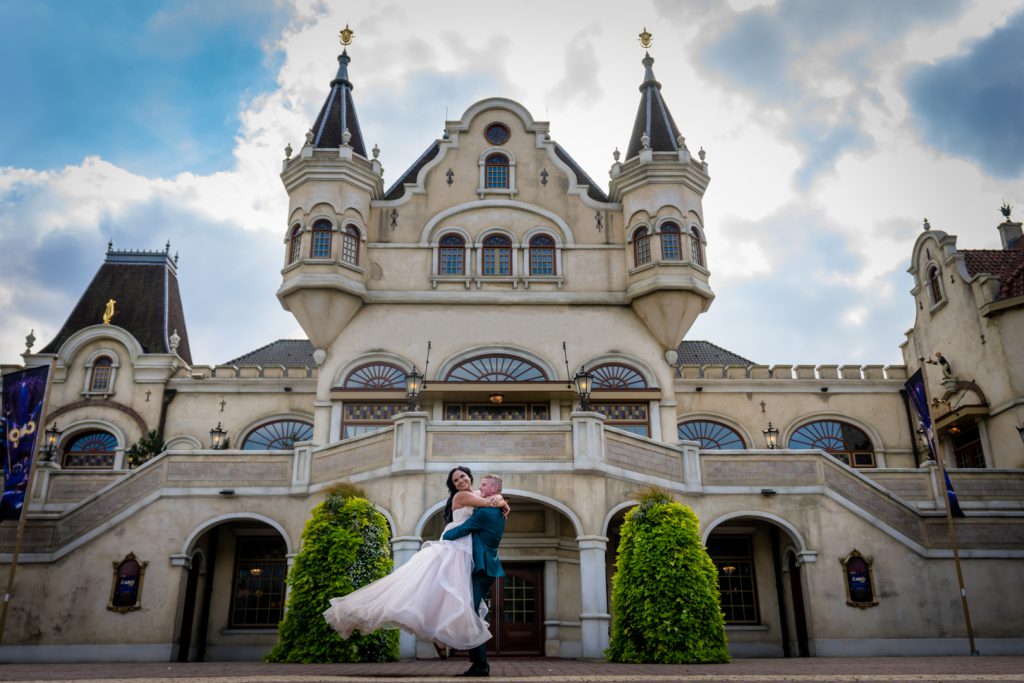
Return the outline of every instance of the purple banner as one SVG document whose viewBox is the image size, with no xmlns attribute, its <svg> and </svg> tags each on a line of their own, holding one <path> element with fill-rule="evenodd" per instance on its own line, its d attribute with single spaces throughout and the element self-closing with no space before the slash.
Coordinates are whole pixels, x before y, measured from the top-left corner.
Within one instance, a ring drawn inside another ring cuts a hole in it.
<svg viewBox="0 0 1024 683">
<path fill-rule="evenodd" d="M 40 366 L 2 376 L 2 390 L 3 416 L 0 420 L 0 431 L 4 437 L 3 456 L 4 485 L 0 501 L 0 520 L 20 518 L 24 504 L 37 439 L 43 436 L 44 426 L 40 421 L 48 378 L 49 366 Z"/>
<path fill-rule="evenodd" d="M 919 430 L 925 438 L 931 458 L 938 463 L 938 456 L 931 421 L 923 375 L 923 371 L 919 369 L 906 381 L 905 385 L 915 417 L 918 422 Z M 959 505 L 958 498 L 948 474 L 943 467 L 946 490 L 952 516 L 957 517 L 965 517 L 964 513 Z"/>
</svg>

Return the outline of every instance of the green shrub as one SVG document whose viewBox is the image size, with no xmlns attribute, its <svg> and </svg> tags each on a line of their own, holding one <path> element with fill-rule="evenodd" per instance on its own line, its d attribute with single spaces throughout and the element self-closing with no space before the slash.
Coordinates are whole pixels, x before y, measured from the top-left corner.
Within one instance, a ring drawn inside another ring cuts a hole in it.
<svg viewBox="0 0 1024 683">
<path fill-rule="evenodd" d="M 393 566 L 390 553 L 389 534 L 386 520 L 357 487 L 349 486 L 332 489 L 324 502 L 315 507 L 303 533 L 303 545 L 288 575 L 287 611 L 278 628 L 279 641 L 266 657 L 266 661 L 302 663 L 397 661 L 398 657 L 398 631 L 382 629 L 367 635 L 355 635 L 344 641 L 327 623 L 321 614 L 330 606 L 330 598 L 343 596 L 389 573 Z"/>
<path fill-rule="evenodd" d="M 165 445 L 157 430 L 153 429 L 140 437 L 139 441 L 128 449 L 126 453 L 127 461 L 129 468 L 136 468 L 164 451 Z"/>
<path fill-rule="evenodd" d="M 612 627 L 610 645 L 605 654 L 610 661 L 636 663 L 709 663 L 729 661 L 723 618 L 720 606 L 716 568 L 700 541 L 698 518 L 689 508 L 675 502 L 662 490 L 646 490 L 640 494 L 641 504 L 628 512 L 622 527 L 612 591 Z"/>
</svg>

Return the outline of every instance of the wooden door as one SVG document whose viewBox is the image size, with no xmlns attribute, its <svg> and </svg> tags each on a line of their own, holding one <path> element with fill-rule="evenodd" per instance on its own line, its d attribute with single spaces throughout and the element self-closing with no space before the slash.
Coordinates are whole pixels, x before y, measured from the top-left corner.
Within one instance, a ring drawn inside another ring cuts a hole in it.
<svg viewBox="0 0 1024 683">
<path fill-rule="evenodd" d="M 506 576 L 496 581 L 486 599 L 489 609 L 487 620 L 493 637 L 487 644 L 488 656 L 543 656 L 544 637 L 543 632 L 543 563 L 502 563 Z"/>
</svg>

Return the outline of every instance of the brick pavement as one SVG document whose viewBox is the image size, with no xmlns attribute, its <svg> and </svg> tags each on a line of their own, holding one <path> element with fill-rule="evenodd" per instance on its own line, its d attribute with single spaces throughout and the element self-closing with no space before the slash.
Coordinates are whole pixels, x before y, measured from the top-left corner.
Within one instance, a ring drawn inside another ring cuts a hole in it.
<svg viewBox="0 0 1024 683">
<path fill-rule="evenodd" d="M 974 681 L 1024 681 L 1024 657 L 964 657 L 755 659 L 741 659 L 725 665 L 643 665 L 611 664 L 606 662 L 534 658 L 492 659 L 490 680 L 520 683 L 646 683 L 680 682 L 723 683 L 768 683 L 834 681 L 838 683 L 882 681 L 921 683 L 936 681 L 967 683 Z M 0 681 L 73 681 L 135 683 L 351 683 L 359 681 L 381 683 L 415 680 L 419 683 L 453 680 L 468 664 L 464 661 L 427 660 L 387 664 L 285 665 L 254 662 L 152 663 L 7 664 L 0 666 Z"/>
</svg>

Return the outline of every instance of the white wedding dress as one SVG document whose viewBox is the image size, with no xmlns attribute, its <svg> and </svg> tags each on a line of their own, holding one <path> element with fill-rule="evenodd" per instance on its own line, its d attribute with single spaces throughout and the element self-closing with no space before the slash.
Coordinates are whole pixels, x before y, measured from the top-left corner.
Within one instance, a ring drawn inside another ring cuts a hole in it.
<svg viewBox="0 0 1024 683">
<path fill-rule="evenodd" d="M 380 628 L 401 628 L 425 639 L 437 641 L 455 649 L 468 650 L 489 640 L 491 636 L 485 618 L 487 607 L 482 603 L 479 615 L 473 608 L 471 575 L 472 567 L 472 538 L 469 534 L 455 541 L 426 542 L 416 554 L 392 573 L 343 597 L 331 599 L 331 606 L 322 614 L 327 622 L 346 640 L 354 630 L 366 635 Z M 453 522 L 445 527 L 445 531 L 466 521 L 474 510 L 471 506 L 453 510 Z"/>
</svg>

